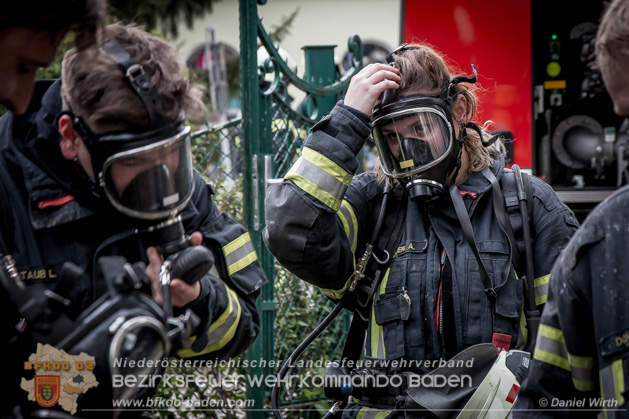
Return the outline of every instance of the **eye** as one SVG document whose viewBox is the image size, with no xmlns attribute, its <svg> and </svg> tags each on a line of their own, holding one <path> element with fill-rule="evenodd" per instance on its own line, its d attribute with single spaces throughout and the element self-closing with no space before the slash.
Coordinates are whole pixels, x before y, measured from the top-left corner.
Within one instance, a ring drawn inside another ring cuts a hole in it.
<svg viewBox="0 0 629 419">
<path fill-rule="evenodd" d="M 385 139 L 389 142 L 397 142 L 399 139 L 399 135 L 395 132 L 385 133 Z"/>
<path fill-rule="evenodd" d="M 416 124 L 413 128 L 413 129 L 416 133 L 421 134 L 426 132 L 426 127 L 422 124 Z"/>
</svg>

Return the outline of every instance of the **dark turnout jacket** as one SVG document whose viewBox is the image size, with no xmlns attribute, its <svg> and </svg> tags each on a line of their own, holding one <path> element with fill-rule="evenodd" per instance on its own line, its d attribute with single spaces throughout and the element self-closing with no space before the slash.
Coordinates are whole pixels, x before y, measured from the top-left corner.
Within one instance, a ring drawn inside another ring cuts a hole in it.
<svg viewBox="0 0 629 419">
<path fill-rule="evenodd" d="M 147 261 L 146 251 L 137 234 L 137 230 L 142 224 L 119 214 L 97 195 L 93 184 L 77 170 L 76 163 L 64 159 L 61 154 L 54 120 L 61 107 L 60 82 L 55 82 L 42 97 L 35 97 L 27 114 L 17 117 L 7 114 L 0 121 L 0 176 L 8 195 L 14 219 L 14 245 L 12 252 L 17 264 L 18 273 L 28 287 L 35 289 L 56 288 L 62 263 L 73 262 L 88 274 L 63 293 L 71 300 L 69 316 L 76 317 L 107 291 L 97 260 L 102 256 L 117 255 L 125 257 L 129 262 Z M 199 231 L 203 234 L 203 244 L 213 252 L 217 275 L 208 273 L 201 280 L 201 296 L 188 306 L 201 318 L 196 332 L 197 344 L 176 354 L 182 357 L 227 358 L 241 354 L 254 340 L 261 328 L 256 299 L 266 279 L 246 229 L 218 210 L 212 198 L 212 188 L 195 172 L 195 190 L 192 199 L 181 214 L 186 234 Z M 26 392 L 19 388 L 20 377 L 25 375 L 22 367 L 11 380 L 11 391 L 25 397 Z M 17 323 L 14 307 L 3 306 L 12 327 Z M 14 336 L 10 336 L 10 343 L 20 341 Z M 3 397 L 7 404 L 13 401 Z M 26 358 L 30 353 L 21 353 Z"/>
<path fill-rule="evenodd" d="M 506 336 L 505 347 L 514 348 L 524 343 L 523 314 L 524 285 L 512 268 L 493 305 L 485 293 L 477 261 L 465 237 L 449 196 L 445 196 L 436 202 L 424 205 L 408 201 L 404 224 L 395 254 L 380 284 L 373 302 L 364 355 L 380 359 L 426 360 L 446 358 L 474 344 L 492 342 L 494 332 Z M 282 264 L 298 276 L 320 288 L 328 298 L 339 299 L 347 291 L 349 279 L 370 238 L 383 192 L 383 185 L 379 184 L 374 173 L 354 174 L 357 169 L 357 155 L 369 135 L 370 127 L 368 116 L 339 103 L 329 116 L 314 126 L 304 145 L 302 155 L 279 184 L 269 188 L 266 200 L 266 228 L 263 235 L 266 245 Z M 536 301 L 540 305 L 544 304 L 551 266 L 578 226 L 573 213 L 558 198 L 549 186 L 537 178 L 532 178 L 535 247 Z M 498 223 L 492 205 L 491 184 L 481 173 L 473 173 L 459 188 L 471 220 L 480 255 L 494 286 L 502 284 L 501 271 L 509 253 L 509 244 Z M 490 169 L 499 180 L 504 171 L 502 159 Z M 410 303 L 401 305 L 402 297 Z"/>
<path fill-rule="evenodd" d="M 629 384 L 629 285 L 627 248 L 629 250 L 629 233 L 627 229 L 627 209 L 629 205 L 629 187 L 623 187 L 594 209 L 574 236 L 553 268 L 548 301 L 542 317 L 537 343 L 528 380 L 520 392 L 515 417 L 597 417 L 604 408 L 606 418 L 629 417 L 627 399 Z"/>
</svg>

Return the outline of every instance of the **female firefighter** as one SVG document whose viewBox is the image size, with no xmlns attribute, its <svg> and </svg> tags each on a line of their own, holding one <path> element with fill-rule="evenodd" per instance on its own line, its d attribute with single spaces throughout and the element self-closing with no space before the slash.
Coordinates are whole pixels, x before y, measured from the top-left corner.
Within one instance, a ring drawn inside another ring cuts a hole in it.
<svg viewBox="0 0 629 419">
<path fill-rule="evenodd" d="M 502 194 L 496 195 L 504 169 L 505 146 L 473 122 L 478 103 L 471 88 L 477 77 L 453 76 L 443 57 L 427 44 L 403 44 L 387 57 L 388 64 L 369 64 L 352 79 L 345 98 L 311 132 L 304 145 L 302 155 L 279 184 L 269 188 L 266 203 L 266 229 L 263 237 L 268 248 L 287 269 L 321 289 L 330 299 L 339 299 L 353 288 L 352 275 L 370 241 L 384 195 L 389 192 L 396 204 L 387 206 L 387 218 L 392 210 L 403 214 L 401 227 L 385 233 L 394 237 L 395 245 L 389 256 L 377 246 L 372 252 L 378 261 L 387 263 L 384 274 L 374 281 L 375 294 L 368 307 L 368 324 L 362 358 L 376 361 L 376 373 L 427 373 L 426 361 L 447 360 L 473 345 L 493 343 L 499 349 L 521 348 L 526 338 L 524 315 L 525 281 L 518 278 L 511 262 L 515 247 L 505 232 Z M 534 246 L 535 302 L 544 304 L 551 266 L 578 226 L 575 216 L 543 181 L 532 177 Z M 404 417 L 407 388 L 390 388 L 367 391 L 345 409 L 342 417 L 365 416 L 365 408 L 386 413 L 386 417 Z M 371 133 L 376 144 L 380 162 L 374 171 L 355 176 L 358 153 Z M 474 390 L 442 388 L 442 392 L 459 396 L 458 409 Z M 420 408 L 441 409 L 420 403 Z"/>
</svg>

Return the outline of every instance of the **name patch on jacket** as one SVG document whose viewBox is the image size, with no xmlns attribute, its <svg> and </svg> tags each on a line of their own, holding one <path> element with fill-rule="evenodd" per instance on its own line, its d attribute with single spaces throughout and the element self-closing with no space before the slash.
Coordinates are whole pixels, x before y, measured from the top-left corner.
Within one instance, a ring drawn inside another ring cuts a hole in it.
<svg viewBox="0 0 629 419">
<path fill-rule="evenodd" d="M 409 241 L 404 245 L 398 247 L 395 252 L 394 257 L 400 254 L 408 252 L 422 252 L 426 250 L 427 246 L 427 240 L 423 240 L 419 241 Z"/>
<path fill-rule="evenodd" d="M 629 348 L 629 329 L 624 331 L 615 333 L 604 338 L 600 339 L 601 351 L 601 355 L 604 356 L 610 355 L 615 353 Z"/>
<path fill-rule="evenodd" d="M 61 270 L 61 266 L 42 266 L 38 267 L 18 267 L 18 271 L 21 279 L 26 282 L 36 280 L 53 280 L 58 279 Z"/>
</svg>

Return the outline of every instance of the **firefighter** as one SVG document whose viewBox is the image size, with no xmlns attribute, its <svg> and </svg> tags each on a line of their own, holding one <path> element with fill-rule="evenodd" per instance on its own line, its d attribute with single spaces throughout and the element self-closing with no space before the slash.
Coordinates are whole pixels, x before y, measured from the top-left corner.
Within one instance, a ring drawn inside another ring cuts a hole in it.
<svg viewBox="0 0 629 419">
<path fill-rule="evenodd" d="M 494 209 L 501 204 L 493 196 L 504 170 L 504 145 L 473 122 L 478 103 L 472 88 L 476 77 L 453 76 L 442 55 L 427 44 L 403 44 L 386 58 L 389 64 L 369 64 L 352 79 L 345 98 L 323 120 L 314 126 L 304 146 L 302 155 L 280 183 L 269 188 L 266 200 L 265 243 L 278 260 L 296 275 L 320 288 L 325 296 L 338 301 L 348 290 L 349 280 L 369 240 L 387 183 L 402 198 L 397 208 L 406 208 L 402 226 L 389 265 L 378 286 L 369 310 L 370 317 L 362 359 L 377 359 L 387 374 L 396 372 L 392 360 L 418 361 L 404 371 L 427 373 L 425 360 L 447 360 L 473 345 L 494 343 L 500 350 L 522 347 L 524 285 L 510 265 L 511 247 Z M 533 178 L 535 254 L 534 259 L 537 303 L 545 303 L 549 269 L 579 224 L 572 213 L 543 181 Z M 384 413 L 380 417 L 403 417 L 404 388 L 398 388 L 383 396 L 367 395 L 344 410 L 344 417 L 363 416 L 368 408 Z M 371 132 L 378 148 L 379 164 L 375 171 L 354 176 L 358 166 L 356 157 Z M 374 251 L 380 261 L 387 259 L 381 249 Z"/>
<path fill-rule="evenodd" d="M 0 105 L 8 111 L 18 114 L 25 113 L 34 90 L 36 74 L 39 67 L 48 65 L 54 58 L 56 49 L 64 36 L 70 31 L 74 32 L 77 47 L 84 49 L 92 45 L 105 18 L 106 0 L 70 0 L 50 2 L 28 0 L 2 6 L 0 13 Z M 5 390 L 0 403 L 0 417 L 7 417 L 11 415 L 12 401 L 24 392 L 19 387 L 19 373 L 24 369 L 19 361 L 30 341 L 14 327 L 20 317 L 15 302 L 11 300 L 4 288 L 0 286 L 0 298 L 1 316 L 3 320 L 0 332 L 4 357 L 8 361 L 4 369 L 5 383 Z M 13 251 L 13 222 L 8 196 L 0 185 L 0 251 L 2 258 Z"/>
<path fill-rule="evenodd" d="M 265 279 L 249 235 L 243 227 L 218 210 L 212 198 L 213 190 L 192 167 L 190 144 L 190 127 L 185 125 L 185 116 L 191 117 L 203 111 L 200 89 L 181 74 L 174 49 L 168 43 L 136 27 L 115 24 L 106 27 L 98 50 L 84 53 L 74 50 L 67 51 L 62 64 L 62 79 L 50 85 L 34 110 L 19 118 L 6 115 L 1 122 L 2 164 L 0 173 L 15 216 L 15 259 L 19 275 L 30 290 L 46 289 L 62 300 L 71 301 L 63 310 L 72 320 L 108 291 L 97 261 L 102 256 L 121 255 L 131 262 L 143 261 L 149 265 L 143 290 L 161 304 L 162 298 L 158 275 L 162 257 L 152 245 L 163 243 L 144 240 L 171 222 L 173 213 L 178 215 L 193 244 L 203 244 L 213 252 L 215 269 L 205 274 L 199 282 L 187 283 L 177 277 L 169 284 L 175 315 L 189 308 L 199 319 L 188 347 L 179 350 L 176 355 L 185 358 L 225 359 L 239 355 L 252 343 L 260 329 L 256 300 Z M 104 384 L 87 393 L 79 408 L 108 409 L 112 401 L 110 389 Z M 85 271 L 85 275 L 70 283 L 62 281 L 61 268 L 68 260 Z M 91 343 L 109 348 L 110 335 Z M 105 382 L 107 377 L 96 377 Z"/>
<path fill-rule="evenodd" d="M 629 417 L 626 391 L 629 387 L 629 281 L 626 273 L 629 268 L 626 250 L 629 246 L 626 212 L 629 205 L 629 187 L 625 186 L 596 207 L 573 237 L 553 268 L 547 304 L 543 313 L 529 378 L 522 388 L 517 406 L 517 417 L 589 417 L 597 417 L 601 410 L 606 410 L 606 417 Z M 629 0 L 614 0 L 603 15 L 596 38 L 596 56 L 605 84 L 614 104 L 614 110 L 619 116 L 629 117 L 629 43 Z"/>
</svg>

